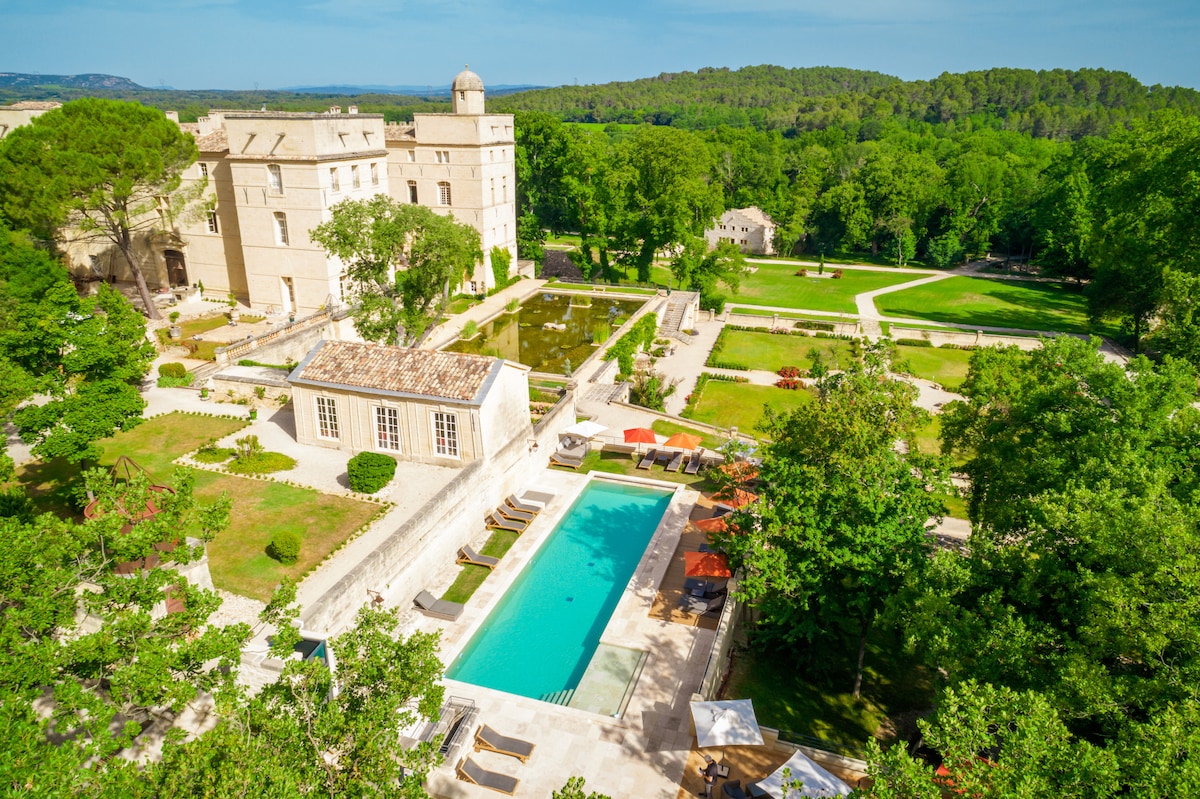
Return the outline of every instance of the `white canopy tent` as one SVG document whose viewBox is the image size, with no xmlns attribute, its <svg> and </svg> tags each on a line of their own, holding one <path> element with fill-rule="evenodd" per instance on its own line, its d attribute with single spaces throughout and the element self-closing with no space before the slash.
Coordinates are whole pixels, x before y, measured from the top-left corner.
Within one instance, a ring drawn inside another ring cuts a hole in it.
<svg viewBox="0 0 1200 799">
<path fill-rule="evenodd" d="M 776 799 L 791 799 L 845 796 L 851 792 L 850 786 L 817 764 L 798 749 L 780 768 L 767 777 L 757 782 L 758 786 Z M 785 795 L 783 784 L 785 769 L 789 772 L 789 784 L 799 780 L 803 787 L 789 789 Z"/>
<path fill-rule="evenodd" d="M 699 748 L 712 747 L 752 745 L 763 745 L 764 741 L 750 699 L 742 700 L 724 700 L 692 702 L 690 706 L 696 731 Z"/>
</svg>

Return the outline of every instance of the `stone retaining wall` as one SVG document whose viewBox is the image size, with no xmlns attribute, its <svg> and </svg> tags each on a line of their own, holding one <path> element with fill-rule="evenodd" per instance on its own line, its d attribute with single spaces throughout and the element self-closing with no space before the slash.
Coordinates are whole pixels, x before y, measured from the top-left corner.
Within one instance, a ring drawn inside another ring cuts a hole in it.
<svg viewBox="0 0 1200 799">
<path fill-rule="evenodd" d="M 834 331 L 815 331 L 796 325 L 804 321 L 783 317 L 776 317 L 742 314 L 732 311 L 726 314 L 726 323 L 740 326 L 758 328 L 768 330 L 772 329 L 803 330 L 807 332 L 825 332 L 845 336 L 858 336 L 863 334 L 857 321 L 833 323 Z"/>
</svg>

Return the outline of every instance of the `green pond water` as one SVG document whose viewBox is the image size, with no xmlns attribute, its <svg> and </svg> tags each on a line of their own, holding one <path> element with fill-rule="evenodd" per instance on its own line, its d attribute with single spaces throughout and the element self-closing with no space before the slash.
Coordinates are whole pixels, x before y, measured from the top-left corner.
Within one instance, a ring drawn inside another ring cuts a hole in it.
<svg viewBox="0 0 1200 799">
<path fill-rule="evenodd" d="M 591 343 L 595 334 L 616 331 L 644 302 L 603 297 L 582 297 L 545 293 L 528 299 L 516 313 L 504 314 L 480 328 L 480 334 L 469 341 L 458 341 L 445 348 L 450 351 L 499 356 L 529 366 L 535 371 L 564 374 L 568 360 L 573 371 L 597 350 Z M 566 325 L 562 332 L 543 328 L 546 323 Z M 571 305 L 572 302 L 591 302 L 590 306 Z"/>
</svg>

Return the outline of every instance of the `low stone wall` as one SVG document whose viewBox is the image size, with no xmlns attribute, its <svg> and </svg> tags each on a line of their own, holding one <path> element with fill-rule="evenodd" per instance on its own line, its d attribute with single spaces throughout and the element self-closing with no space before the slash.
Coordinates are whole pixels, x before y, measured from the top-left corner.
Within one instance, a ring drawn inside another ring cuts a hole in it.
<svg viewBox="0 0 1200 799">
<path fill-rule="evenodd" d="M 236 364 L 239 360 L 247 359 L 265 363 L 280 364 L 299 361 L 322 339 L 341 339 L 339 320 L 329 311 L 320 311 L 309 316 L 259 336 L 216 349 L 215 359 L 218 364 Z"/>
<path fill-rule="evenodd" d="M 230 401 L 247 400 L 248 402 L 277 403 L 280 397 L 290 397 L 290 385 L 286 382 L 287 371 L 281 370 L 247 367 L 231 367 L 231 369 L 217 374 L 210 378 L 210 386 L 215 399 L 219 401 Z M 260 387 L 263 391 L 263 396 L 259 397 L 256 392 Z M 244 373 L 233 372 L 237 369 Z"/>
<path fill-rule="evenodd" d="M 727 600 L 724 606 L 702 679 L 696 693 L 699 699 L 706 701 L 716 699 L 719 691 L 730 668 L 730 652 L 734 644 L 736 631 L 744 621 L 743 606 L 735 602 L 732 598 L 737 586 L 737 581 L 734 577 L 727 582 Z"/>
<path fill-rule="evenodd" d="M 405 608 L 426 585 L 425 575 L 444 571 L 455 559 L 457 551 L 484 525 L 484 516 L 509 494 L 521 491 L 547 465 L 549 453 L 556 447 L 558 431 L 575 421 L 574 393 L 569 392 L 534 428 L 533 439 L 539 446 L 531 450 L 531 441 L 524 436 L 512 440 L 493 457 L 471 463 L 437 495 L 409 517 L 322 596 L 301 613 L 302 627 L 332 635 L 349 628 L 357 611 L 368 599 L 368 590 L 380 592 Z"/>
<path fill-rule="evenodd" d="M 946 331 L 909 328 L 893 324 L 890 329 L 892 339 L 918 339 L 928 341 L 935 347 L 947 344 L 962 346 L 977 346 L 981 347 L 1014 345 L 1023 350 L 1033 350 L 1042 348 L 1041 340 L 1037 337 L 1019 336 L 988 333 L 981 331 Z M 1046 334 L 1046 338 L 1052 338 L 1062 334 Z"/>
<path fill-rule="evenodd" d="M 847 336 L 858 336 L 863 334 L 857 321 L 833 323 L 833 331 L 816 331 L 801 327 L 804 321 L 783 317 L 776 317 L 742 314 L 732 311 L 726 314 L 726 323 L 740 326 L 767 329 L 802 330 L 806 332 L 828 332 L 836 335 Z"/>
</svg>

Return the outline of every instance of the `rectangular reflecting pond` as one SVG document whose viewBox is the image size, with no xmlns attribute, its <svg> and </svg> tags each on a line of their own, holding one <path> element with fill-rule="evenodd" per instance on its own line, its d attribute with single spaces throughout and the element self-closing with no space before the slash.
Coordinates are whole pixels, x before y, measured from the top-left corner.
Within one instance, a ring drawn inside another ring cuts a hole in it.
<svg viewBox="0 0 1200 799">
<path fill-rule="evenodd" d="M 445 349 L 449 351 L 493 355 L 518 362 L 540 372 L 566 374 L 568 362 L 573 371 L 594 353 L 593 339 L 599 336 L 601 343 L 623 324 L 646 301 L 544 293 L 527 299 L 516 312 L 503 314 L 480 328 L 480 334 L 468 341 L 456 341 Z"/>
</svg>

